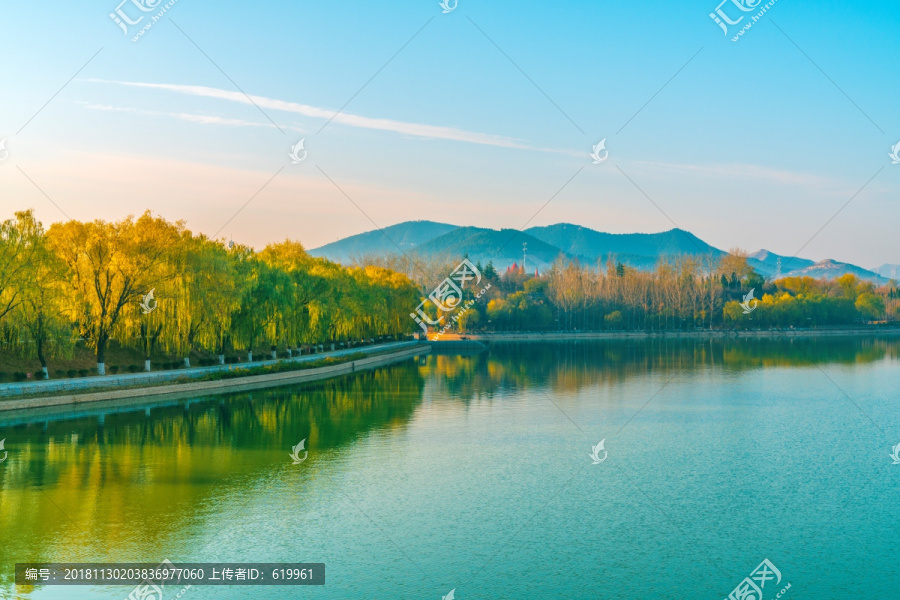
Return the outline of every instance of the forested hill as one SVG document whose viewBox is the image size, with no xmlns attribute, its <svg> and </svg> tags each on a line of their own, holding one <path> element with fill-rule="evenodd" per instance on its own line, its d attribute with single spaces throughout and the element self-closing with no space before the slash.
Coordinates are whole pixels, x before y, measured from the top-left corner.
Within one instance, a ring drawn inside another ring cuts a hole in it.
<svg viewBox="0 0 900 600">
<path fill-rule="evenodd" d="M 572 255 L 581 256 L 593 259 L 612 254 L 632 255 L 654 257 L 674 255 L 711 254 L 717 257 L 725 253 L 708 244 L 689 232 L 679 229 L 650 234 L 642 233 L 616 234 L 599 232 L 589 228 L 571 224 L 557 224 L 549 226 L 528 228 L 525 232 Z"/>
<path fill-rule="evenodd" d="M 410 221 L 379 229 L 351 236 L 309 251 L 311 256 L 327 258 L 335 262 L 346 263 L 358 256 L 391 254 L 395 253 L 413 251 L 426 242 L 439 237 L 457 228 L 457 226 L 429 221 Z"/>
<path fill-rule="evenodd" d="M 466 256 L 483 264 L 490 262 L 501 272 L 513 265 L 526 267 L 531 273 L 536 268 L 542 273 L 559 257 L 595 267 L 612 260 L 643 271 L 653 270 L 661 259 L 688 256 L 718 259 L 728 254 L 687 231 L 677 228 L 662 232 L 617 234 L 602 232 L 578 225 L 566 223 L 529 228 L 524 231 L 463 226 L 429 221 L 410 221 L 351 236 L 311 250 L 310 254 L 344 264 L 366 262 L 366 258 L 405 255 L 451 260 Z M 848 273 L 877 284 L 887 284 L 891 265 L 886 265 L 881 274 L 848 263 L 830 259 L 817 262 L 805 258 L 781 255 L 763 249 L 748 255 L 748 264 L 765 278 L 780 276 L 807 276 L 832 280 Z"/>
</svg>

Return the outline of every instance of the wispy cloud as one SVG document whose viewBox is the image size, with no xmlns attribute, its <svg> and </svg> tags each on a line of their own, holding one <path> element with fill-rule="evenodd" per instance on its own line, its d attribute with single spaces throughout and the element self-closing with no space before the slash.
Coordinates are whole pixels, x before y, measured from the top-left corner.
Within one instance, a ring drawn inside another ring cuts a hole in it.
<svg viewBox="0 0 900 600">
<path fill-rule="evenodd" d="M 252 127 L 272 127 L 269 123 L 246 121 L 246 120 L 210 115 L 176 112 L 155 111 L 126 107 L 119 107 L 108 105 L 81 103 L 84 107 L 91 110 L 95 110 L 115 112 L 124 112 L 149 116 L 157 116 L 174 118 L 198 124 L 205 124 L 231 126 Z M 288 129 L 303 133 L 303 130 L 293 127 L 285 127 Z"/>
<path fill-rule="evenodd" d="M 469 131 L 448 127 L 370 117 L 341 112 L 335 116 L 335 111 L 303 104 L 259 96 L 248 95 L 238 92 L 203 86 L 102 80 L 96 79 L 89 79 L 85 81 L 168 91 L 193 96 L 218 99 L 248 105 L 255 104 L 261 108 L 303 115 L 307 117 L 327 120 L 333 118 L 333 122 L 353 127 L 385 131 L 424 138 L 449 140 L 509 148 L 536 150 L 542 150 L 527 145 L 518 139 L 490 134 Z"/>
</svg>

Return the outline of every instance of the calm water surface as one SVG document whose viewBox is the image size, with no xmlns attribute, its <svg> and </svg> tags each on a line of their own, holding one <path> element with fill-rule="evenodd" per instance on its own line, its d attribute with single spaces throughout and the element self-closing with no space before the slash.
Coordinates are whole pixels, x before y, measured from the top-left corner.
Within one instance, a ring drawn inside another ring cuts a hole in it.
<svg viewBox="0 0 900 600">
<path fill-rule="evenodd" d="M 888 456 L 900 440 L 900 340 L 844 339 L 809 341 L 688 341 L 498 344 L 481 353 L 437 354 L 319 384 L 203 397 L 187 401 L 94 414 L 11 419 L 0 412 L 0 439 L 6 438 L 7 459 L 0 464 L 0 598 L 126 598 L 132 587 L 17 587 L 12 583 L 14 562 L 325 562 L 327 585 L 317 587 L 193 587 L 181 597 L 187 600 L 244 598 L 439 599 L 453 589 L 458 600 L 511 598 L 614 599 L 724 598 L 767 557 L 781 573 L 781 583 L 767 582 L 763 597 L 769 600 L 790 582 L 785 598 L 892 598 L 900 587 L 900 467 Z M 289 450 L 304 438 L 310 456 L 294 466 Z M 591 447 L 605 439 L 606 461 L 592 465 Z"/>
</svg>

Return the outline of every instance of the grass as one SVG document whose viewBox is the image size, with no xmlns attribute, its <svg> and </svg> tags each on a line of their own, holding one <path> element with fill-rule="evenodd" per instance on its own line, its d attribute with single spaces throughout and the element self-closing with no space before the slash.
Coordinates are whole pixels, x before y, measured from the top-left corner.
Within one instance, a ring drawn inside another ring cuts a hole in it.
<svg viewBox="0 0 900 600">
<path fill-rule="evenodd" d="M 329 357 L 313 361 L 303 362 L 290 362 L 286 361 L 268 365 L 262 365 L 254 367 L 241 367 L 207 373 L 200 377 L 180 377 L 177 382 L 194 382 L 224 380 L 257 375 L 261 375 L 304 370 L 350 362 L 377 355 L 383 352 L 369 354 L 358 352 L 338 357 Z"/>
<path fill-rule="evenodd" d="M 54 357 L 48 361 L 48 370 L 50 378 L 55 380 L 68 378 L 97 377 L 96 366 L 96 355 L 80 341 L 67 357 Z M 41 367 L 36 359 L 20 357 L 16 353 L 6 351 L 0 347 L 0 383 L 27 381 L 37 381 L 42 379 Z M 144 356 L 142 352 L 131 348 L 122 348 L 116 341 L 111 341 L 106 353 L 105 365 L 107 374 L 116 374 L 144 372 Z M 183 369 L 184 356 L 155 353 L 151 357 L 152 372 Z M 192 351 L 189 356 L 191 367 L 204 366 L 214 366 L 219 364 L 218 354 L 206 351 Z M 247 362 L 247 350 L 226 352 L 226 364 L 254 364 Z M 253 350 L 254 362 L 270 359 L 270 350 L 261 348 Z M 278 352 L 279 359 L 287 356 L 283 349 Z M 385 340 L 378 343 L 386 343 L 393 340 Z M 310 346 L 304 345 L 305 350 Z"/>
</svg>

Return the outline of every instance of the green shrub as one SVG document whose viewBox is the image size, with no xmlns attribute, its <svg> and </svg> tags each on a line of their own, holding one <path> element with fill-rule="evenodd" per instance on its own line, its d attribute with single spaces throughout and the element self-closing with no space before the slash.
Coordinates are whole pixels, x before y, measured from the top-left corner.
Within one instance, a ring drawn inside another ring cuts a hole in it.
<svg viewBox="0 0 900 600">
<path fill-rule="evenodd" d="M 60 369 L 56 369 L 55 371 L 54 369 L 54 376 L 57 378 L 62 378 L 66 375 L 64 371 Z"/>
<path fill-rule="evenodd" d="M 6 380 L 8 376 L 7 373 L 3 372 L 0 372 L 0 382 L 1 382 Z"/>
<path fill-rule="evenodd" d="M 137 365 L 132 364 L 127 367 L 127 370 L 131 373 L 135 373 L 139 371 L 139 369 L 138 365 Z"/>
<path fill-rule="evenodd" d="M 27 379 L 27 374 L 23 372 L 15 372 L 14 371 L 13 376 L 14 381 L 18 382 L 23 381 Z"/>
<path fill-rule="evenodd" d="M 78 372 L 79 377 L 87 377 L 89 373 L 89 370 L 87 369 L 79 369 Z"/>
<path fill-rule="evenodd" d="M 190 381 L 202 381 L 232 379 L 252 375 L 257 375 L 311 369 L 324 366 L 344 363 L 365 358 L 365 353 L 354 353 L 340 358 L 330 357 L 314 361 L 297 363 L 293 362 L 282 362 L 269 365 L 261 365 L 249 367 L 240 367 L 225 371 L 210 373 L 202 377 Z"/>
<path fill-rule="evenodd" d="M 118 365 L 114 365 L 109 368 L 109 372 L 112 374 L 117 374 L 120 368 Z"/>
<path fill-rule="evenodd" d="M 69 378 L 73 378 L 77 376 L 78 372 L 76 369 L 71 369 L 67 370 L 67 375 Z"/>
</svg>

